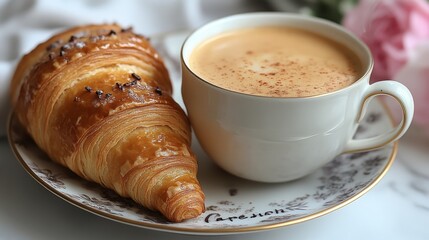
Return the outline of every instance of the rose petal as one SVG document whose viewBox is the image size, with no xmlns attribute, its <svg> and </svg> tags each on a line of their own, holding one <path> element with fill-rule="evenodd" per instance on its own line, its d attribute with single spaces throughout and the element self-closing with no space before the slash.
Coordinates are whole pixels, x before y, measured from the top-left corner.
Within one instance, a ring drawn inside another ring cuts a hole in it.
<svg viewBox="0 0 429 240">
<path fill-rule="evenodd" d="M 347 13 L 343 19 L 343 20 L 342 24 L 348 29 L 358 36 L 361 36 L 365 34 L 367 30 L 370 18 L 370 14 L 375 11 L 370 11 L 375 9 L 377 4 L 376 1 L 368 0 L 361 0 L 358 5 Z"/>
<path fill-rule="evenodd" d="M 426 60 L 429 52 L 429 40 L 426 44 L 422 44 L 418 46 L 419 50 L 417 54 L 412 61 L 408 62 L 395 76 L 394 79 L 402 83 L 408 87 L 413 96 L 415 104 L 415 108 L 414 121 L 418 124 L 422 126 L 429 132 L 429 68 L 429 64 Z M 422 65 L 422 59 L 424 63 Z"/>
<path fill-rule="evenodd" d="M 429 28 L 427 24 L 428 24 L 429 20 L 429 15 L 427 16 L 420 14 L 416 12 L 411 12 L 409 18 L 409 22 L 408 31 L 412 33 L 414 35 L 420 38 L 427 38 L 429 35 Z"/>
<path fill-rule="evenodd" d="M 406 85 L 412 93 L 415 101 L 415 113 L 414 122 L 422 126 L 429 133 L 429 23 L 429 3 L 423 0 L 380 0 L 376 1 L 366 0 L 361 0 L 356 7 L 346 14 L 343 25 L 359 36 L 368 46 L 374 58 L 374 69 L 371 77 L 372 81 L 382 80 L 392 78 Z M 401 111 L 398 103 L 390 105 L 399 116 Z"/>
</svg>

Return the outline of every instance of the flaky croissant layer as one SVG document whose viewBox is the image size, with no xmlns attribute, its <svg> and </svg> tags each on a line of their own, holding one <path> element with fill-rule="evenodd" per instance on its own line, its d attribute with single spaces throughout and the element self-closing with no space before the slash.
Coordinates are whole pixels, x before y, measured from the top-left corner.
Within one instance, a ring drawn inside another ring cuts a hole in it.
<svg viewBox="0 0 429 240">
<path fill-rule="evenodd" d="M 204 196 L 197 178 L 197 162 L 190 148 L 191 138 L 189 122 L 181 108 L 171 97 L 172 88 L 168 73 L 162 61 L 147 39 L 117 25 L 87 25 L 73 28 L 58 34 L 41 44 L 21 59 L 12 80 L 11 97 L 17 117 L 37 144 L 55 161 L 67 167 L 80 176 L 114 190 L 122 196 L 129 197 L 148 208 L 159 211 L 171 221 L 178 222 L 198 216 L 204 211 Z"/>
</svg>

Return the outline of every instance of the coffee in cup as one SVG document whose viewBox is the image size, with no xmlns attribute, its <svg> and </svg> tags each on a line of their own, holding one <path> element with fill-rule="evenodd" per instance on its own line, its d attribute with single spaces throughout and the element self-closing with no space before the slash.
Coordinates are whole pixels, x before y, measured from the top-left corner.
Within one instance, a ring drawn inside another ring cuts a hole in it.
<svg viewBox="0 0 429 240">
<path fill-rule="evenodd" d="M 360 78 L 362 74 L 362 65 L 355 53 L 345 46 L 328 38 L 309 31 L 291 27 L 271 26 L 247 28 L 228 31 L 206 40 L 194 49 L 189 60 L 189 66 L 196 74 L 212 84 L 229 90 L 253 95 L 273 97 L 298 97 L 313 96 L 335 91 L 350 85 Z"/>
</svg>

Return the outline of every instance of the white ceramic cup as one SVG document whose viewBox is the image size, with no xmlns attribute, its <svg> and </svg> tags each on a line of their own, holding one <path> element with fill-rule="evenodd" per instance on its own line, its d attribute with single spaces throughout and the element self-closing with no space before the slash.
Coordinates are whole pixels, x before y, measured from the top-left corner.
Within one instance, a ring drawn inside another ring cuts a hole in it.
<svg viewBox="0 0 429 240">
<path fill-rule="evenodd" d="M 365 151 L 381 147 L 400 138 L 407 130 L 413 117 L 414 107 L 412 96 L 406 86 L 394 81 L 385 81 L 369 84 L 370 75 L 373 67 L 373 60 L 369 51 L 365 44 L 339 25 L 321 19 L 300 15 L 281 13 L 250 13 L 227 17 L 204 25 L 189 36 L 182 46 L 182 94 L 193 129 L 201 145 L 206 152 L 220 167 L 237 176 L 252 180 L 266 182 L 281 182 L 300 178 L 314 171 L 342 153 L 358 151 Z M 327 37 L 345 45 L 356 53 L 365 68 L 364 73 L 360 79 L 351 85 L 337 91 L 316 96 L 295 98 L 265 97 L 245 94 L 224 89 L 209 83 L 195 73 L 189 65 L 189 58 L 195 47 L 204 41 L 226 31 L 244 27 L 268 26 L 290 26 L 307 30 Z M 375 95 L 389 95 L 396 99 L 402 107 L 403 115 L 402 122 L 391 131 L 372 138 L 355 140 L 353 136 L 369 102 Z"/>
</svg>

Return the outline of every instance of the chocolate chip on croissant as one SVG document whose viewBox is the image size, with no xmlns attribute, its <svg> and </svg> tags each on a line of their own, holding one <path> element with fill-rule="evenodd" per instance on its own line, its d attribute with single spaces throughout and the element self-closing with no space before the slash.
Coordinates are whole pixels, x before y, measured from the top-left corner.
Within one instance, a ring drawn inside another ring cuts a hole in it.
<svg viewBox="0 0 429 240">
<path fill-rule="evenodd" d="M 11 96 L 15 114 L 39 147 L 45 151 L 51 159 L 67 167 L 80 176 L 114 190 L 122 196 L 130 198 L 148 208 L 160 211 L 169 221 L 178 222 L 195 217 L 204 212 L 204 195 L 196 177 L 197 171 L 196 159 L 190 148 L 191 138 L 190 124 L 183 111 L 171 96 L 172 88 L 168 73 L 162 60 L 146 38 L 118 25 L 89 25 L 76 27 L 55 35 L 23 57 L 18 65 L 11 84 Z"/>
</svg>

